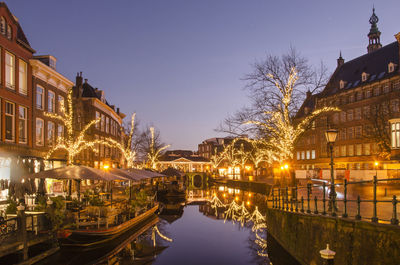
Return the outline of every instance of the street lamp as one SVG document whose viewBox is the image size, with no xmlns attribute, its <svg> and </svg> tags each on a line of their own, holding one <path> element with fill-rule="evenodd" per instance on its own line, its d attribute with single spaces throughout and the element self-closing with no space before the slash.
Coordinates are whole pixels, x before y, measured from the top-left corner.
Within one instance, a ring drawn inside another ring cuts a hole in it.
<svg viewBox="0 0 400 265">
<path fill-rule="evenodd" d="M 335 190 L 334 175 L 334 170 L 333 165 L 334 167 L 333 156 L 333 146 L 338 134 L 338 131 L 334 129 L 328 129 L 325 133 L 325 135 L 327 142 L 329 146 L 330 155 L 330 159 L 331 159 L 330 163 L 331 169 L 330 167 L 331 179 L 331 186 L 329 196 L 330 201 L 329 202 L 329 206 L 328 211 L 332 211 L 332 216 L 336 215 L 335 211 L 337 210 L 335 200 L 337 195 Z"/>
<path fill-rule="evenodd" d="M 379 162 L 377 161 L 375 161 L 374 164 L 376 171 L 376 175 L 375 175 L 377 178 L 377 171 L 379 164 Z"/>
</svg>

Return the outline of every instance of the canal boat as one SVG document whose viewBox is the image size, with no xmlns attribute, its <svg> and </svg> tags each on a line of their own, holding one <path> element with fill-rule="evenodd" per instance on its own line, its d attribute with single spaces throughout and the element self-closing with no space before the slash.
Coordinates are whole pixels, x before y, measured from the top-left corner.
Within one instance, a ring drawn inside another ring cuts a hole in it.
<svg viewBox="0 0 400 265">
<path fill-rule="evenodd" d="M 159 206 L 157 204 L 145 212 L 119 225 L 106 228 L 95 229 L 91 230 L 85 229 L 67 229 L 59 232 L 59 239 L 61 246 L 68 247 L 97 247 L 103 245 L 103 244 L 112 240 L 120 235 L 126 231 L 144 223 L 152 217 L 153 217 Z"/>
</svg>

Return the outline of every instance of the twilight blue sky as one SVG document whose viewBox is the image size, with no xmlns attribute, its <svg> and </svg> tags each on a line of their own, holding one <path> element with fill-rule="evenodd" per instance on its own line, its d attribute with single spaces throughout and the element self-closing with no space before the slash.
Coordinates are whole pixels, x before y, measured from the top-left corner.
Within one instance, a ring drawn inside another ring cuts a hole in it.
<svg viewBox="0 0 400 265">
<path fill-rule="evenodd" d="M 243 0 L 69 0 L 65 1 L 43 0 L 5 0 L 6 4 L 18 18 L 33 48 L 40 54 L 52 54 L 58 59 L 57 70 L 74 82 L 76 73 L 80 70 L 93 86 L 103 89 L 109 102 L 118 106 L 128 115 L 135 111 L 142 124 L 155 125 L 161 132 L 162 139 L 174 149 L 196 149 L 201 140 L 219 135 L 213 131 L 224 117 L 248 103 L 242 77 L 251 71 L 250 64 L 270 53 L 280 55 L 292 45 L 315 65 L 322 60 L 333 72 L 340 49 L 345 60 L 364 54 L 366 50 L 370 16 L 374 2 L 370 0 L 338 0 L 332 1 L 310 0 L 303 1 Z M 395 41 L 394 34 L 400 31 L 400 0 L 375 1 L 376 13 L 380 19 L 378 26 L 382 33 L 381 40 L 384 45 Z"/>
</svg>

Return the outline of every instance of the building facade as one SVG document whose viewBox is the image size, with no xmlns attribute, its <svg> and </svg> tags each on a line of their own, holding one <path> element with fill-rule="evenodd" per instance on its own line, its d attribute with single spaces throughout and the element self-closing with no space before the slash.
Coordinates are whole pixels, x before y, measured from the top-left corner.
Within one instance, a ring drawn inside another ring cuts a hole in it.
<svg viewBox="0 0 400 265">
<path fill-rule="evenodd" d="M 169 167 L 174 168 L 182 172 L 210 172 L 211 168 L 211 164 L 210 164 L 209 160 L 196 154 L 195 152 L 187 150 L 170 150 L 165 153 L 159 160 L 157 166 L 157 170 L 162 171 L 168 169 Z"/>
<path fill-rule="evenodd" d="M 27 163 L 29 158 L 34 156 L 32 145 L 32 90 L 31 69 L 29 62 L 35 52 L 31 47 L 16 17 L 10 11 L 4 2 L 0 2 L 0 180 L 3 184 L 0 190 L 0 200 L 6 199 L 7 191 L 4 183 L 9 183 L 13 178 L 17 163 Z M 21 158 L 16 161 L 17 156 Z"/>
<path fill-rule="evenodd" d="M 111 138 L 119 142 L 123 142 L 123 119 L 125 116 L 119 109 L 107 102 L 104 91 L 93 87 L 89 84 L 86 78 L 83 82 L 82 73 L 79 73 L 76 78 L 76 82 L 73 91 L 74 105 L 76 110 L 77 126 L 76 130 L 81 130 L 87 124 L 93 120 L 99 120 L 88 132 L 87 140 L 98 140 L 103 141 L 108 138 Z M 111 147 L 105 144 L 97 144 L 95 150 L 89 149 L 84 150 L 78 157 L 76 162 L 79 164 L 86 165 L 98 168 L 102 168 L 106 164 L 115 167 L 124 167 L 125 162 L 120 150 L 115 147 Z"/>
<path fill-rule="evenodd" d="M 56 71 L 56 58 L 50 55 L 44 56 L 35 56 L 29 61 L 32 68 L 33 106 L 32 104 L 33 114 L 32 120 L 33 126 L 32 136 L 33 142 L 33 146 L 36 157 L 43 158 L 47 155 L 48 151 L 56 144 L 58 137 L 65 137 L 65 129 L 63 123 L 56 119 L 49 118 L 45 113 L 51 113 L 63 115 L 65 104 L 67 98 L 68 90 L 72 88 L 74 83 Z M 47 166 L 51 168 L 62 166 L 66 164 L 66 159 L 65 152 L 58 150 L 51 157 L 50 162 Z"/>
<path fill-rule="evenodd" d="M 324 133 L 329 128 L 334 128 L 338 130 L 338 135 L 334 145 L 333 154 L 335 161 L 335 174 L 336 178 L 359 179 L 370 179 L 375 175 L 385 178 L 398 176 L 400 147 L 400 76 L 399 72 L 400 34 L 396 34 L 396 41 L 384 46 L 380 42 L 380 33 L 377 26 L 378 19 L 374 10 L 370 20 L 371 27 L 368 37 L 367 53 L 346 63 L 340 54 L 337 63 L 337 67 L 323 91 L 315 95 L 308 94 L 305 101 L 297 114 L 297 118 L 301 119 L 314 110 L 326 106 L 335 106 L 341 110 L 317 119 L 310 130 L 306 131 L 297 144 L 294 157 L 296 172 L 296 177 L 329 178 L 329 162 L 330 158 Z"/>
</svg>

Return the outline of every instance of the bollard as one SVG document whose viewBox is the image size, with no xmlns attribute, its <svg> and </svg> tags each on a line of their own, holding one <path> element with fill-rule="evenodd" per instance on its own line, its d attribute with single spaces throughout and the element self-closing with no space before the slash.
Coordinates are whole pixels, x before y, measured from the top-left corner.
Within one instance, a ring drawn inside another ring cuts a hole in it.
<svg viewBox="0 0 400 265">
<path fill-rule="evenodd" d="M 23 244 L 23 251 L 22 249 L 23 257 L 23 261 L 29 260 L 28 259 L 28 241 L 27 234 L 26 223 L 25 206 L 21 205 L 20 205 L 18 206 L 17 207 L 18 224 L 18 228 L 20 235 L 20 239 L 22 240 Z"/>
<path fill-rule="evenodd" d="M 286 192 L 286 211 L 290 210 L 289 209 L 289 197 L 288 188 L 287 186 L 285 190 Z"/>
<path fill-rule="evenodd" d="M 302 195 L 301 200 L 301 210 L 300 210 L 303 214 L 304 212 L 304 199 Z"/>
<path fill-rule="evenodd" d="M 360 209 L 361 200 L 359 194 L 357 197 L 357 215 L 355 217 L 356 220 L 361 220 Z"/>
<path fill-rule="evenodd" d="M 391 220 L 391 224 L 396 225 L 400 224 L 399 223 L 399 220 L 397 218 L 397 202 L 398 202 L 396 198 L 396 195 L 393 195 L 393 201 L 392 199 L 393 208 L 393 212 Z"/>
<path fill-rule="evenodd" d="M 296 184 L 295 191 L 295 211 L 298 212 L 298 204 L 297 191 L 298 189 Z"/>
<path fill-rule="evenodd" d="M 347 184 L 348 186 L 347 182 L 347 179 L 344 179 L 344 201 L 343 199 L 344 205 L 344 212 L 342 216 L 344 218 L 348 217 L 347 210 Z"/>
<path fill-rule="evenodd" d="M 274 193 L 274 189 L 272 189 L 272 208 L 275 208 L 275 202 Z"/>
<path fill-rule="evenodd" d="M 377 176 L 374 176 L 373 181 L 373 217 L 371 219 L 372 222 L 378 222 L 377 213 Z"/>
<path fill-rule="evenodd" d="M 317 198 L 317 196 L 315 196 L 314 201 L 315 201 L 315 205 L 314 214 L 318 214 Z"/>
<path fill-rule="evenodd" d="M 278 209 L 282 208 L 281 207 L 280 194 L 280 190 L 278 187 Z"/>
<path fill-rule="evenodd" d="M 324 259 L 325 263 L 329 265 L 333 265 L 334 263 L 334 259 L 336 252 L 333 251 L 329 249 L 329 245 L 328 243 L 326 249 L 320 251 L 321 258 Z"/>
<path fill-rule="evenodd" d="M 311 213 L 310 204 L 310 198 L 311 188 L 311 184 L 307 184 L 307 213 Z"/>
</svg>

